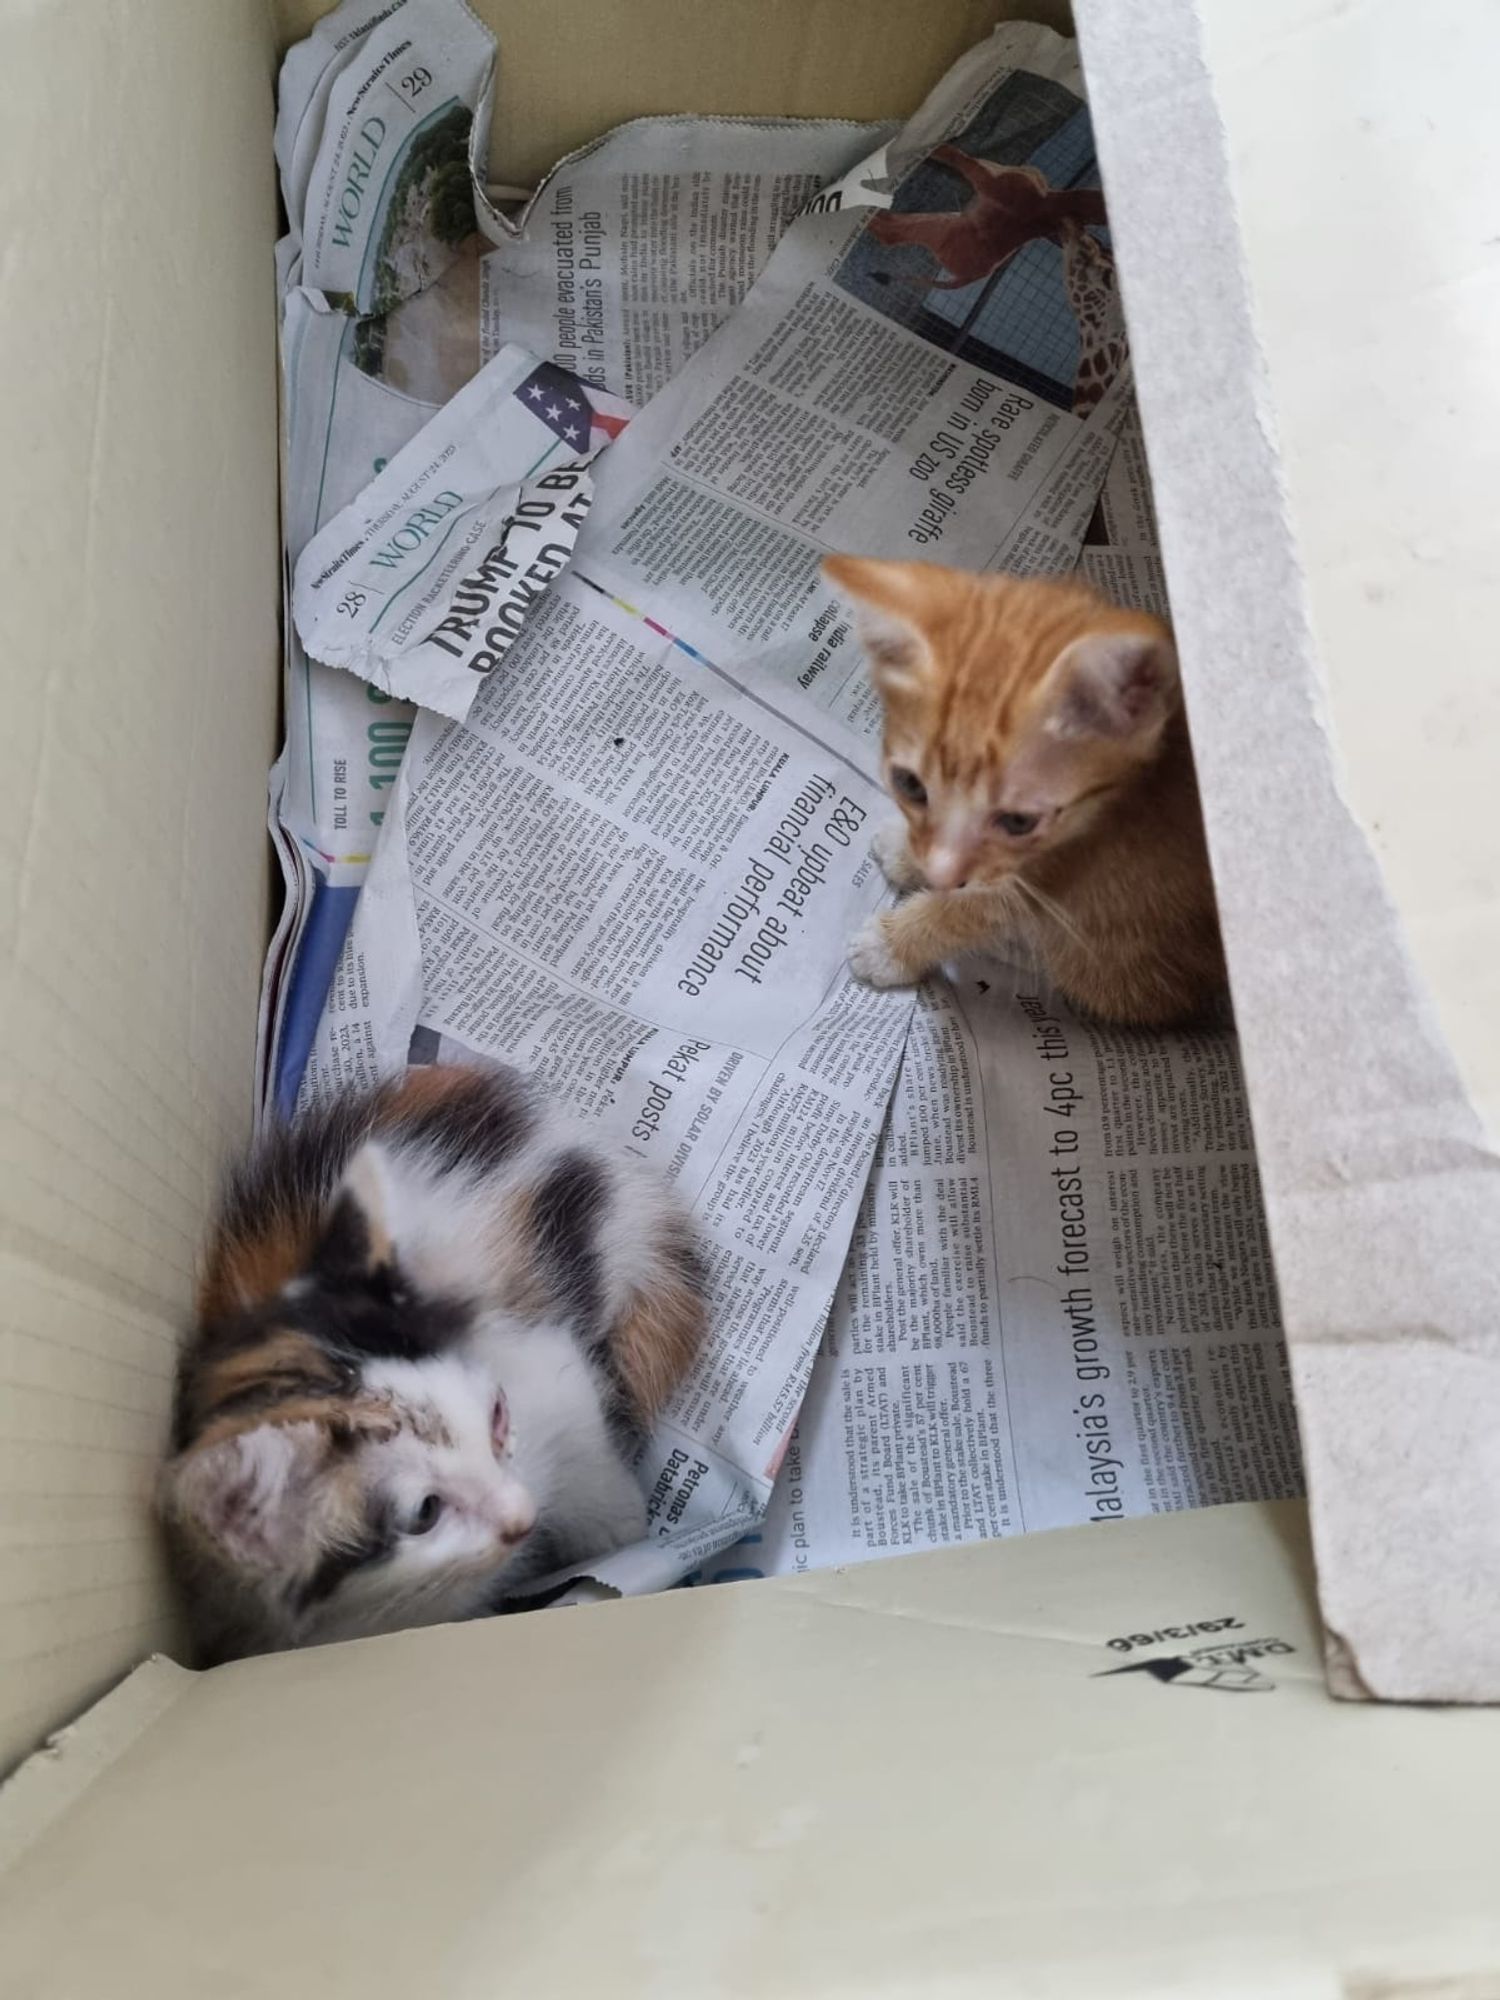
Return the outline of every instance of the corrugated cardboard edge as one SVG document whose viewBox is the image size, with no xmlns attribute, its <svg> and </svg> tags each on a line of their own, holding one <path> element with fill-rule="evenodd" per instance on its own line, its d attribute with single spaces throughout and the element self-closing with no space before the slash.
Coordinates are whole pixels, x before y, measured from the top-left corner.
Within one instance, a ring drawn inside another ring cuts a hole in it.
<svg viewBox="0 0 1500 2000">
<path fill-rule="evenodd" d="M 1223 127 L 1204 53 L 1198 0 L 1079 0 L 1077 12 L 1124 293 L 1198 760 L 1306 1455 L 1331 1687 L 1341 1696 L 1478 1702 L 1500 1699 L 1500 1168 L 1440 1030 L 1372 851 L 1343 796 L 1253 312 Z"/>
<path fill-rule="evenodd" d="M 1051 1531 L 811 1574 L 627 1599 L 602 1609 L 485 1621 L 252 1659 L 210 1672 L 133 1746 L 0 1885 L 0 1992 L 36 2000 L 408 2000 L 425 1995 L 759 2000 L 970 2000 L 1262 2000 L 1481 2000 L 1500 1967 L 1491 1801 L 1500 1782 L 1500 1716 L 1332 1704 L 1322 1683 L 1302 1507 L 1262 1502 Z M 1253 1669 L 1254 1687 L 1178 1677 L 1183 1643 L 1197 1659 Z"/>
<path fill-rule="evenodd" d="M 21 1764 L 0 1790 L 0 1876 L 66 1813 L 82 1799 L 100 1775 L 145 1735 L 171 1706 L 199 1680 L 199 1675 L 158 1654 L 145 1662 L 76 1721 L 54 1733 L 42 1748 Z"/>
</svg>

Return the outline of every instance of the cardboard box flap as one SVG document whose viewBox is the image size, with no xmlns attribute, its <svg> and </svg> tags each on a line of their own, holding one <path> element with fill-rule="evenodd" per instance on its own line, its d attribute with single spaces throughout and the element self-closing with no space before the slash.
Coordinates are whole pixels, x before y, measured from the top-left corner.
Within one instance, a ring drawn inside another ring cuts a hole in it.
<svg viewBox="0 0 1500 2000">
<path fill-rule="evenodd" d="M 197 1675 L 163 1656 L 153 1656 L 73 1723 L 58 1731 L 14 1772 L 0 1792 L 0 1876 L 67 1813 L 84 1799 L 103 1772 L 136 1743 L 198 1679 Z"/>
<path fill-rule="evenodd" d="M 530 187 L 564 155 L 631 117 L 689 111 L 704 114 L 880 120 L 908 115 L 952 64 L 1003 19 L 1035 19 L 1067 32 L 1067 0 L 923 0 L 919 20 L 902 0 L 759 0 L 717 0 L 713 6 L 685 5 L 679 0 L 545 0 L 470 0 L 471 9 L 496 35 L 499 45 L 490 163 L 497 182 Z M 274 0 L 281 47 L 305 36 L 334 0 Z"/>
<path fill-rule="evenodd" d="M 1203 10 L 1205 48 L 1214 72 L 1246 250 L 1255 321 L 1276 412 L 1288 508 L 1296 533 L 1345 799 L 1376 855 L 1467 1090 L 1496 1141 L 1500 1130 L 1500 828 L 1490 799 L 1500 727 L 1500 680 L 1489 667 L 1500 582 L 1493 554 L 1500 525 L 1500 399 L 1492 365 L 1500 313 L 1500 245 L 1494 207 L 1500 152 L 1489 85 L 1500 62 L 1500 25 L 1491 11 L 1449 6 L 1420 23 L 1388 0 L 1346 11 L 1279 2 L 1250 12 L 1216 4 Z M 1270 130 L 1298 132 L 1298 146 L 1265 143 Z M 1299 60 L 1293 37 L 1310 24 L 1311 44 Z M 1330 188 L 1330 201 L 1304 199 L 1310 185 Z"/>
<path fill-rule="evenodd" d="M 1335 1707 L 1323 1690 L 1302 1509 L 1289 1504 L 1235 1507 L 1017 1539 L 815 1577 L 701 1590 L 252 1661 L 197 1678 L 0 1880 L 0 1918 L 12 1986 L 39 2000 L 123 1993 L 339 1996 L 605 1993 L 623 1996 L 947 1993 L 992 1996 L 1321 1993 L 1488 1992 L 1500 1971 L 1500 1916 L 1487 1802 L 1500 1773 L 1500 1715 Z"/>
<path fill-rule="evenodd" d="M 1494 121 L 1481 82 L 1500 56 L 1500 22 L 1470 13 L 1434 35 L 1393 4 L 1297 15 L 1206 0 L 1108 6 L 1084 0 L 1080 29 L 1120 261 L 1304 1438 L 1324 1610 L 1339 1690 L 1411 1699 L 1500 1699 L 1500 1165 L 1480 1118 L 1500 1076 L 1493 1035 L 1477 1041 L 1463 987 L 1472 963 L 1451 941 L 1500 879 L 1500 823 L 1473 772 L 1477 734 L 1496 694 L 1475 604 L 1500 578 L 1473 561 L 1474 508 L 1493 508 L 1494 426 L 1444 420 L 1451 384 L 1407 371 L 1399 394 L 1340 401 L 1330 387 L 1338 368 L 1368 371 L 1430 337 L 1433 278 L 1475 281 L 1446 338 L 1461 348 L 1483 297 L 1491 346 L 1500 320 L 1500 262 L 1438 222 L 1495 179 Z M 1390 207 L 1380 236 L 1382 332 L 1365 340 L 1315 275 L 1345 263 L 1344 233 L 1372 178 L 1407 173 L 1410 117 L 1371 116 L 1411 90 L 1419 94 L 1424 203 Z M 1374 467 L 1441 562 L 1369 567 L 1363 488 Z M 1432 611 L 1440 668 L 1415 667 L 1419 606 Z M 1311 192 L 1293 204 L 1284 163 L 1290 131 Z M 1486 982 L 1500 977 L 1488 916 L 1473 935 Z M 1439 469 L 1426 432 L 1435 421 L 1454 447 Z M 1350 613 L 1353 596 L 1378 594 L 1382 618 Z M 1445 591 L 1462 587 L 1462 614 L 1443 614 Z"/>
<path fill-rule="evenodd" d="M 0 128 L 0 182 L 6 190 L 4 311 L 0 315 L 0 458 L 8 471 L 0 585 L 7 616 L 3 664 L 12 774 L 0 810 L 5 916 L 0 989 L 7 1071 L 0 1117 L 5 1212 L 0 1227 L 0 1504 L 4 1520 L 0 1769 L 175 1633 L 148 1502 L 166 1430 L 178 1322 L 189 1309 L 201 1221 L 222 1153 L 248 1131 L 255 1008 L 266 917 L 265 770 L 273 749 L 278 672 L 271 36 L 262 0 L 214 7 L 38 8 L 7 19 L 5 52 L 15 100 Z"/>
</svg>

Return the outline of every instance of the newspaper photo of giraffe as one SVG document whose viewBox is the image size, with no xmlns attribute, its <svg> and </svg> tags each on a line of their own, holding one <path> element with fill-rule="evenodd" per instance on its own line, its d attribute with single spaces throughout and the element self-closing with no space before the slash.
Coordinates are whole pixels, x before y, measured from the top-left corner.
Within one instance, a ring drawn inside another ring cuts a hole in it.
<svg viewBox="0 0 1500 2000">
<path fill-rule="evenodd" d="M 896 187 L 890 207 L 875 212 L 833 273 L 840 288 L 923 338 L 1061 408 L 1085 417 L 1094 408 L 1126 356 L 1124 330 L 1089 115 L 1068 90 L 1037 75 L 1013 71 L 955 138 L 933 150 Z"/>
</svg>

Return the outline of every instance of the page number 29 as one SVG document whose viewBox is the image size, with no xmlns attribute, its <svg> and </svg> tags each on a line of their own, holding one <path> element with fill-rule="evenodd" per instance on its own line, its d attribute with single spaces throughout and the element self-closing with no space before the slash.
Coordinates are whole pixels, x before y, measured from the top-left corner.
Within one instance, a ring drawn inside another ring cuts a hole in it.
<svg viewBox="0 0 1500 2000">
<path fill-rule="evenodd" d="M 432 73 L 428 68 L 419 66 L 401 78 L 399 85 L 401 91 L 411 99 L 418 97 L 433 81 Z"/>
</svg>

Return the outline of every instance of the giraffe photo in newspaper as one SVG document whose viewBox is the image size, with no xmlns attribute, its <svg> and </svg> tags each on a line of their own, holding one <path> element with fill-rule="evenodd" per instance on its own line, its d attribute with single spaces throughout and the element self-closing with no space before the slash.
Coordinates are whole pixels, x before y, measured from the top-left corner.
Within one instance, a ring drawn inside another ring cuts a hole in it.
<svg viewBox="0 0 1500 2000">
<path fill-rule="evenodd" d="M 875 213 L 842 262 L 837 281 L 860 300 L 966 361 L 970 361 L 1075 415 L 1088 416 L 1124 361 L 1126 350 L 1105 209 L 1087 111 L 1067 89 L 1043 77 L 1016 71 L 955 141 L 938 146 L 900 183 L 890 208 Z"/>
</svg>

